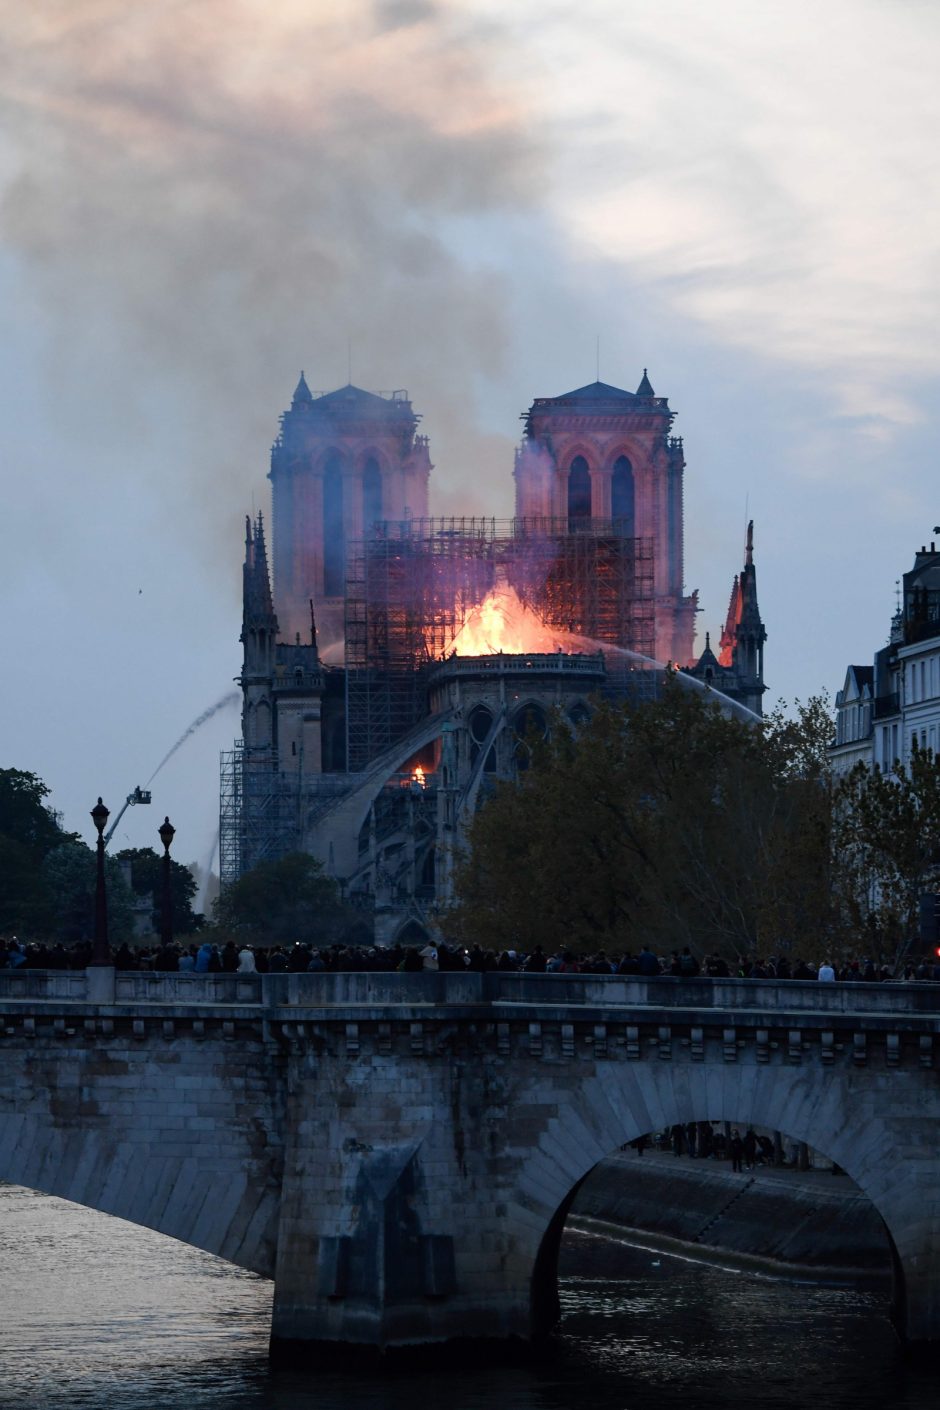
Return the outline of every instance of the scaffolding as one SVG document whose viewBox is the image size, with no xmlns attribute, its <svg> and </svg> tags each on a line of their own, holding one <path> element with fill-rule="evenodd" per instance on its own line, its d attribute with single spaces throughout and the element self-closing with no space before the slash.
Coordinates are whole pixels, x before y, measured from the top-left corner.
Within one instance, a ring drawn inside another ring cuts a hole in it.
<svg viewBox="0 0 940 1410">
<path fill-rule="evenodd" d="M 220 882 L 225 886 L 260 862 L 279 859 L 300 847 L 302 827 L 302 792 L 300 774 L 282 772 L 278 767 L 277 757 L 266 751 L 255 754 L 239 739 L 232 750 L 222 752 L 220 770 Z"/>
<path fill-rule="evenodd" d="M 652 539 L 625 537 L 614 520 L 583 519 L 573 528 L 567 520 L 526 518 L 513 521 L 509 578 L 519 594 L 547 624 L 591 641 L 653 657 L 655 646 L 655 613 Z"/>
<path fill-rule="evenodd" d="M 502 577 L 547 625 L 598 643 L 652 656 L 655 638 L 655 618 L 652 541 L 627 537 L 617 521 L 584 519 L 571 526 L 568 520 L 468 518 L 415 519 L 378 526 L 373 536 L 350 545 L 345 600 L 347 768 L 361 771 L 425 715 L 427 667 L 447 653 L 466 617 Z"/>
</svg>

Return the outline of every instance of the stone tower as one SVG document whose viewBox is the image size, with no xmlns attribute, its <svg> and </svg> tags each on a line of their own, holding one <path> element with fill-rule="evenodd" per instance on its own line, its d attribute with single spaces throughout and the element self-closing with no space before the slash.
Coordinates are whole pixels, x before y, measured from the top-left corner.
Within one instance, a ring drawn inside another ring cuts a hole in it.
<svg viewBox="0 0 940 1410">
<path fill-rule="evenodd" d="M 245 561 L 243 567 L 243 618 L 241 640 L 243 647 L 243 664 L 240 682 L 243 692 L 242 733 L 245 746 L 255 757 L 272 757 L 275 749 L 275 722 L 271 690 L 279 628 L 271 594 L 262 517 L 260 513 L 255 523 L 246 517 Z"/>
<path fill-rule="evenodd" d="M 341 659 L 344 588 L 351 544 L 369 533 L 376 522 L 426 518 L 430 461 L 427 437 L 416 434 L 419 419 L 404 391 L 376 395 L 351 385 L 325 394 L 312 394 L 302 372 L 289 410 L 282 415 L 280 432 L 272 450 L 269 478 L 272 482 L 274 601 L 283 634 L 289 638 L 306 631 L 313 601 L 323 651 L 329 659 Z"/>
<path fill-rule="evenodd" d="M 721 633 L 718 657 L 712 650 L 708 633 L 704 651 L 689 673 L 707 685 L 713 687 L 758 715 L 762 714 L 762 698 L 766 688 L 763 677 L 764 661 L 764 645 L 767 635 L 759 610 L 754 560 L 753 521 L 747 527 L 744 567 L 734 578 L 726 620 Z"/>
<path fill-rule="evenodd" d="M 615 529 L 626 537 L 645 539 L 652 545 L 655 607 L 655 654 L 659 660 L 688 664 L 693 658 L 695 597 L 683 594 L 683 475 L 685 465 L 681 439 L 670 435 L 673 415 L 666 398 L 656 396 L 645 371 L 635 394 L 599 381 L 555 398 L 536 398 L 525 417 L 525 435 L 515 460 L 516 517 L 565 523 L 570 531 L 599 532 Z"/>
<path fill-rule="evenodd" d="M 322 771 L 322 706 L 327 682 L 319 660 L 314 620 L 308 603 L 308 632 L 306 642 L 296 633 L 293 642 L 278 641 L 279 627 L 271 591 L 262 516 L 247 521 L 243 578 L 242 669 L 240 680 L 243 696 L 239 791 L 243 800 L 239 833 L 232 843 L 237 849 L 238 873 L 296 848 L 296 823 L 304 786 Z"/>
</svg>

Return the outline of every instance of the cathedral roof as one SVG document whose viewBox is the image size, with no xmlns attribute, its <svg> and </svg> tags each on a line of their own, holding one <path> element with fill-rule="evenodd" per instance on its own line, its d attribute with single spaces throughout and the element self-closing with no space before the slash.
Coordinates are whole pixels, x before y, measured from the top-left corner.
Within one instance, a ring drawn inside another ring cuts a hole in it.
<svg viewBox="0 0 940 1410">
<path fill-rule="evenodd" d="M 416 423 L 418 419 L 413 410 L 407 392 L 402 390 L 386 393 L 371 392 L 351 384 L 326 393 L 312 393 L 302 373 L 301 378 L 293 397 L 291 411 L 303 411 L 305 424 L 320 417 L 332 423 L 349 418 L 358 420 L 393 421 L 400 426 L 403 419 Z"/>
<path fill-rule="evenodd" d="M 583 387 L 554 398 L 538 399 L 545 402 L 596 401 L 617 401 L 632 402 L 636 400 L 636 395 L 627 391 L 602 382 L 598 380 Z"/>
<path fill-rule="evenodd" d="M 666 416 L 671 423 L 673 413 L 669 410 L 666 398 L 656 397 L 645 369 L 636 393 L 598 380 L 558 396 L 536 398 L 527 412 L 523 414 L 527 435 L 538 434 L 539 418 L 545 416 L 595 413 L 601 416 L 639 413 L 645 415 Z"/>
<path fill-rule="evenodd" d="M 324 394 L 316 399 L 317 410 L 350 409 L 360 413 L 388 415 L 391 408 L 396 402 L 375 393 L 364 390 L 350 383 L 346 386 Z"/>
</svg>

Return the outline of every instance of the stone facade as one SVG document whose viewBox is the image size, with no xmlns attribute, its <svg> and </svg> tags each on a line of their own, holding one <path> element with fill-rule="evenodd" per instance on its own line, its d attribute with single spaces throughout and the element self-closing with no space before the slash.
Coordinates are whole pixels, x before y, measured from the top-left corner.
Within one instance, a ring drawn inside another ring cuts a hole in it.
<svg viewBox="0 0 940 1410">
<path fill-rule="evenodd" d="M 933 987 L 507 975 L 277 975 L 260 978 L 117 975 L 98 972 L 93 1003 L 82 975 L 12 976 L 4 982 L 0 1018 L 6 1080 L 0 1100 L 0 1177 L 63 1196 L 172 1235 L 276 1279 L 272 1345 L 286 1353 L 354 1346 L 374 1350 L 468 1338 L 534 1340 L 549 1330 L 556 1307 L 556 1261 L 564 1218 L 582 1179 L 624 1141 L 674 1123 L 707 1120 L 770 1126 L 827 1154 L 858 1184 L 884 1219 L 896 1259 L 896 1324 L 908 1342 L 940 1347 L 940 1093 L 937 1082 L 940 991 Z"/>
<path fill-rule="evenodd" d="M 655 622 L 654 653 L 659 661 L 692 664 L 697 594 L 684 595 L 684 459 L 682 439 L 670 434 L 674 416 L 665 397 L 656 397 L 645 370 L 635 394 L 599 381 L 558 397 L 535 399 L 525 417 L 525 437 L 515 459 L 516 518 L 566 521 L 571 530 L 595 522 L 614 521 L 626 537 L 649 540 L 653 548 Z"/>
<path fill-rule="evenodd" d="M 349 544 L 364 537 L 376 522 L 405 520 L 427 516 L 428 478 L 432 469 L 427 438 L 417 433 L 419 420 L 405 391 L 376 394 L 350 385 L 325 394 L 312 394 L 302 372 L 289 409 L 284 413 L 271 456 L 270 473 L 274 530 L 274 588 L 280 625 L 288 641 L 308 628 L 311 599 L 316 603 L 323 648 L 341 647 L 343 635 L 343 596 Z"/>
</svg>

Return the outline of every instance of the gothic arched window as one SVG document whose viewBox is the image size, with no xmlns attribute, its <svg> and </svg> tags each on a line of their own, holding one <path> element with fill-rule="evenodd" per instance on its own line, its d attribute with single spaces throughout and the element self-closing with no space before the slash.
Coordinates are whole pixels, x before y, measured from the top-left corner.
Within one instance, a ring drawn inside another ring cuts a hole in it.
<svg viewBox="0 0 940 1410">
<path fill-rule="evenodd" d="M 335 452 L 329 456 L 325 470 L 323 485 L 323 542 L 324 588 L 325 595 L 336 597 L 343 595 L 345 571 L 345 544 L 343 514 L 343 491 L 342 464 L 340 456 Z"/>
<path fill-rule="evenodd" d="M 568 508 L 569 528 L 571 520 L 589 519 L 591 515 L 591 478 L 586 460 L 581 456 L 577 456 L 570 464 L 568 482 Z"/>
<path fill-rule="evenodd" d="M 375 458 L 370 456 L 366 462 L 363 475 L 363 528 L 366 535 L 370 535 L 375 524 L 383 520 L 382 481 L 380 468 Z"/>
<path fill-rule="evenodd" d="M 625 456 L 621 455 L 614 464 L 611 489 L 611 509 L 612 517 L 617 523 L 619 532 L 625 537 L 633 537 L 635 533 L 635 487 L 633 470 L 629 459 Z"/>
</svg>

